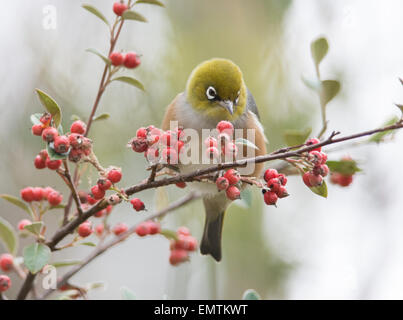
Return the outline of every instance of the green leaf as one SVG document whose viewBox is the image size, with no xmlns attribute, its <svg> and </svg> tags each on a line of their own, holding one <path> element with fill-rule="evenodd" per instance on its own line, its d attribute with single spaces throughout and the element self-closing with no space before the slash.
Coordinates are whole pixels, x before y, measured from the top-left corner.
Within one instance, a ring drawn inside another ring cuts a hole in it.
<svg viewBox="0 0 403 320">
<path fill-rule="evenodd" d="M 362 171 L 357 165 L 356 161 L 352 160 L 343 160 L 339 161 L 327 161 L 326 163 L 329 168 L 331 172 L 336 172 L 340 173 L 344 175 L 352 175 L 358 172 Z"/>
<path fill-rule="evenodd" d="M 41 220 L 40 222 L 34 222 L 31 224 L 24 227 L 24 229 L 36 235 L 39 235 L 44 224 Z"/>
<path fill-rule="evenodd" d="M 94 116 L 93 121 L 95 121 L 106 120 L 110 118 L 110 114 L 106 113 L 103 113 L 103 114 L 96 116 Z"/>
<path fill-rule="evenodd" d="M 105 16 L 96 8 L 90 5 L 82 5 L 82 7 L 96 16 L 103 21 L 109 26 L 109 23 Z"/>
<path fill-rule="evenodd" d="M 321 87 L 321 82 L 318 80 L 314 80 L 305 78 L 303 75 L 301 78 L 305 85 L 309 88 L 315 91 L 319 91 Z"/>
<path fill-rule="evenodd" d="M 14 231 L 13 227 L 4 219 L 0 216 L 0 239 L 3 243 L 5 247 L 8 251 L 9 252 L 14 255 L 17 253 L 18 247 L 18 240 L 17 236 Z"/>
<path fill-rule="evenodd" d="M 62 116 L 60 107 L 58 105 L 53 98 L 52 98 L 48 95 L 42 91 L 38 89 L 36 89 L 36 91 L 38 95 L 40 101 L 47 111 L 51 114 L 56 128 L 61 124 L 61 122 Z"/>
<path fill-rule="evenodd" d="M 110 65 L 111 63 L 110 59 L 103 55 L 95 49 L 91 48 L 87 49 L 86 51 L 94 54 L 101 58 L 105 63 L 105 64 Z"/>
<path fill-rule="evenodd" d="M 67 206 L 64 204 L 60 204 L 55 206 L 51 206 L 50 205 L 49 210 L 58 209 L 63 209 Z"/>
<path fill-rule="evenodd" d="M 328 42 L 326 38 L 322 37 L 321 37 L 311 43 L 311 54 L 316 66 L 318 67 L 328 52 L 329 48 Z"/>
<path fill-rule="evenodd" d="M 136 298 L 134 294 L 131 290 L 126 287 L 122 287 L 121 290 L 121 295 L 123 300 L 136 300 Z"/>
<path fill-rule="evenodd" d="M 135 79 L 131 77 L 126 76 L 122 76 L 114 79 L 111 81 L 119 81 L 127 83 L 131 85 L 140 89 L 141 90 L 145 91 L 145 89 L 142 83 Z"/>
<path fill-rule="evenodd" d="M 403 105 L 401 104 L 395 104 L 397 108 L 398 107 L 402 113 L 403 115 Z"/>
<path fill-rule="evenodd" d="M 312 128 L 308 128 L 304 130 L 295 130 L 291 129 L 285 131 L 284 136 L 285 141 L 288 146 L 295 146 L 304 144 L 308 138 L 312 131 Z"/>
<path fill-rule="evenodd" d="M 326 81 L 322 81 L 321 94 L 322 104 L 326 105 L 339 93 L 340 89 L 341 86 L 339 82 L 335 80 L 324 80 Z"/>
<path fill-rule="evenodd" d="M 245 291 L 243 295 L 242 300 L 261 300 L 261 298 L 259 294 L 254 290 L 253 289 L 249 289 Z"/>
<path fill-rule="evenodd" d="M 71 117 L 71 120 L 74 121 L 81 120 L 81 118 L 77 115 L 73 114 Z"/>
<path fill-rule="evenodd" d="M 167 229 L 161 229 L 160 234 L 167 238 L 167 239 L 171 240 L 175 240 L 179 239 L 177 237 L 177 233 L 174 231 Z"/>
<path fill-rule="evenodd" d="M 45 244 L 35 243 L 24 248 L 23 253 L 24 263 L 30 272 L 34 274 L 38 272 L 49 262 L 51 255 L 51 250 Z"/>
<path fill-rule="evenodd" d="M 327 198 L 328 194 L 327 185 L 325 181 L 323 181 L 322 185 L 321 185 L 317 187 L 312 187 L 310 188 L 312 192 L 322 197 Z"/>
<path fill-rule="evenodd" d="M 35 113 L 30 116 L 30 119 L 33 125 L 35 125 L 42 124 L 40 120 L 40 119 L 42 116 L 42 114 L 40 113 Z"/>
<path fill-rule="evenodd" d="M 161 2 L 157 0 L 139 0 L 134 4 L 142 4 L 140 3 L 147 4 L 156 5 L 161 7 L 165 7 L 165 5 Z"/>
<path fill-rule="evenodd" d="M 122 18 L 126 20 L 134 20 L 142 22 L 147 22 L 146 18 L 140 14 L 134 11 L 128 10 L 123 13 Z"/>
<path fill-rule="evenodd" d="M 382 142 L 384 138 L 388 135 L 393 134 L 394 132 L 393 130 L 389 130 L 389 131 L 380 132 L 375 134 L 369 138 L 369 141 L 372 142 L 378 143 Z M 382 127 L 384 127 L 392 125 L 399 121 L 399 118 L 395 116 L 382 125 Z"/>
<path fill-rule="evenodd" d="M 85 289 L 88 291 L 90 290 L 97 289 L 105 287 L 105 283 L 103 282 L 93 282 L 85 285 Z"/>
<path fill-rule="evenodd" d="M 5 194 L 1 194 L 0 197 L 1 198 L 17 206 L 25 211 L 29 214 L 32 219 L 34 219 L 34 215 L 31 209 L 26 203 L 19 199 L 13 196 Z"/>
<path fill-rule="evenodd" d="M 66 267 L 80 264 L 83 262 L 80 261 L 62 261 L 58 262 L 51 263 L 51 265 L 52 265 L 56 268 Z"/>
<path fill-rule="evenodd" d="M 47 151 L 50 159 L 53 160 L 62 160 L 67 158 L 69 152 L 68 152 L 64 154 L 60 154 L 58 153 L 52 148 L 50 144 L 47 144 Z"/>
<path fill-rule="evenodd" d="M 85 243 L 80 243 L 80 245 L 88 246 L 91 247 L 97 247 L 95 246 L 97 245 L 92 242 L 83 242 Z"/>
<path fill-rule="evenodd" d="M 250 141 L 246 139 L 242 138 L 240 138 L 235 140 L 235 144 L 245 146 L 249 148 L 252 148 L 258 150 L 258 147 Z"/>
</svg>

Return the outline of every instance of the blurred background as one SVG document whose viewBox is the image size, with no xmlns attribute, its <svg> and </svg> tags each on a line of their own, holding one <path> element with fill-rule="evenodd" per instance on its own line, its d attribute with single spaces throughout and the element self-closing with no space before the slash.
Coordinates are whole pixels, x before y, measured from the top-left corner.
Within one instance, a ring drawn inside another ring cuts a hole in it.
<svg viewBox="0 0 403 320">
<path fill-rule="evenodd" d="M 377 127 L 399 112 L 392 103 L 403 103 L 403 89 L 397 78 L 403 76 L 402 44 L 401 40 L 403 1 L 345 0 L 341 1 L 319 0 L 294 1 L 290 0 L 216 1 L 162 0 L 167 8 L 139 4 L 137 10 L 147 17 L 150 23 L 126 22 L 117 49 L 132 50 L 142 54 L 142 65 L 128 74 L 142 81 L 147 90 L 146 94 L 122 83 L 114 83 L 107 89 L 98 111 L 111 113 L 111 119 L 94 124 L 90 136 L 99 159 L 104 166 L 117 165 L 123 168 L 124 176 L 122 186 L 132 185 L 145 178 L 145 159 L 124 147 L 138 127 L 151 124 L 159 126 L 166 105 L 184 88 L 187 77 L 197 64 L 212 57 L 230 58 L 242 68 L 247 85 L 255 96 L 272 150 L 285 145 L 283 137 L 286 130 L 313 127 L 313 134 L 319 132 L 321 125 L 317 95 L 303 84 L 301 77 L 313 78 L 315 73 L 310 53 L 310 42 L 322 34 L 328 38 L 331 50 L 321 66 L 323 78 L 338 79 L 343 85 L 338 97 L 328 105 L 329 129 L 349 134 Z M 81 284 L 103 281 L 106 287 L 89 292 L 92 299 L 121 299 L 121 287 L 130 288 L 139 299 L 240 299 L 245 289 L 254 288 L 265 299 L 403 299 L 403 219 L 401 202 L 403 169 L 399 164 L 403 154 L 401 133 L 393 142 L 365 145 L 353 149 L 330 152 L 330 159 L 335 160 L 350 154 L 364 170 L 347 189 L 329 185 L 329 199 L 318 198 L 304 186 L 300 177 L 290 177 L 288 190 L 291 196 L 279 202 L 278 208 L 264 206 L 259 191 L 254 192 L 250 209 L 242 203 L 232 205 L 226 218 L 223 234 L 223 261 L 217 265 L 210 257 L 193 254 L 189 263 L 174 268 L 168 264 L 169 244 L 163 237 L 132 238 L 95 260 L 72 279 L 72 283 Z M 65 127 L 70 125 L 73 113 L 86 120 L 93 104 L 104 62 L 84 49 L 95 48 L 104 53 L 108 50 L 109 32 L 102 22 L 81 8 L 82 1 L 40 0 L 5 1 L 0 12 L 1 61 L 0 144 L 0 192 L 18 195 L 21 188 L 27 186 L 53 186 L 67 195 L 67 188 L 53 172 L 34 170 L 33 159 L 42 147 L 41 141 L 30 134 L 30 114 L 43 111 L 33 91 L 40 88 L 55 98 L 62 107 Z M 164 227 L 175 229 L 182 224 L 188 226 L 197 238 L 201 237 L 204 215 L 200 201 L 179 209 L 164 220 Z M 151 211 L 176 199 L 186 192 L 170 186 L 163 191 L 147 191 L 140 195 Z M 109 218 L 114 223 L 123 221 L 131 225 L 143 218 L 144 214 L 135 214 L 129 205 L 120 205 Z M 54 254 L 53 261 L 81 259 L 93 249 L 82 246 Z M 15 226 L 26 214 L 1 200 L 0 215 Z M 111 21 L 114 17 L 111 0 L 86 0 L 101 10 Z M 43 27 L 48 5 L 56 12 L 56 25 L 50 29 Z M 63 215 L 61 210 L 47 214 L 46 221 L 55 228 Z M 22 283 L 13 275 L 14 285 L 9 295 L 14 296 Z M 81 189 L 86 189 L 93 180 L 84 180 Z M 29 242 L 22 238 L 20 248 Z"/>
</svg>

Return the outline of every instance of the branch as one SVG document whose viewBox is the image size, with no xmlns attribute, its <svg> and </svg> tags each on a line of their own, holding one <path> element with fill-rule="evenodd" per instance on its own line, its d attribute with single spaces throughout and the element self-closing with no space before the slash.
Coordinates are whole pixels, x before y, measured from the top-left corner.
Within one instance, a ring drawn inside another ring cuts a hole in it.
<svg viewBox="0 0 403 320">
<path fill-rule="evenodd" d="M 103 244 L 99 246 L 80 264 L 75 266 L 68 272 L 58 281 L 57 288 L 59 288 L 65 284 L 66 284 L 68 280 L 97 257 L 102 254 L 107 250 L 122 242 L 135 232 L 135 230 L 138 224 L 130 228 L 124 233 L 116 237 L 107 243 Z M 201 194 L 193 192 L 180 199 L 176 201 L 169 206 L 150 216 L 143 220 L 143 222 L 154 219 L 159 218 L 176 209 L 188 203 L 201 197 Z M 49 289 L 42 295 L 40 299 L 44 299 L 50 295 L 55 289 Z"/>
</svg>

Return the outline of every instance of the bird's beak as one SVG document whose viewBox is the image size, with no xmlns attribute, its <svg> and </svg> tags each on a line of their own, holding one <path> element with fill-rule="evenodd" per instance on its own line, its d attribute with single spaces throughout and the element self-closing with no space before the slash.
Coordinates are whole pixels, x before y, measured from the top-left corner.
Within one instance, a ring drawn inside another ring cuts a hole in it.
<svg viewBox="0 0 403 320">
<path fill-rule="evenodd" d="M 232 101 L 230 100 L 223 100 L 219 102 L 220 105 L 229 111 L 229 112 L 232 116 L 234 111 L 233 109 L 233 105 L 234 106 Z"/>
</svg>

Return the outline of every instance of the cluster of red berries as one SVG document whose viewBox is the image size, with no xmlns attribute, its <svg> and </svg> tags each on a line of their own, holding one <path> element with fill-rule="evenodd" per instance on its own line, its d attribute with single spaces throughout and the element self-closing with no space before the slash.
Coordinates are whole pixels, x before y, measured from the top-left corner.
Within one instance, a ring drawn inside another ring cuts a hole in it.
<svg viewBox="0 0 403 320">
<path fill-rule="evenodd" d="M 143 237 L 148 235 L 152 235 L 159 234 L 161 230 L 161 227 L 159 223 L 152 220 L 147 220 L 149 221 L 142 222 L 136 226 L 135 231 L 135 232 L 138 236 Z"/>
<path fill-rule="evenodd" d="M 268 189 L 263 189 L 262 192 L 264 196 L 264 202 L 268 205 L 276 205 L 277 201 L 288 196 L 289 195 L 285 187 L 287 183 L 287 177 L 283 174 L 279 174 L 276 169 L 267 169 L 264 174 L 264 179 L 266 183 Z"/>
<path fill-rule="evenodd" d="M 219 177 L 216 181 L 216 185 L 219 191 L 226 191 L 226 195 L 228 199 L 233 200 L 241 199 L 240 198 L 240 192 L 239 183 L 241 179 L 241 178 L 237 170 L 233 169 L 230 169 L 225 172 L 223 176 Z"/>
<path fill-rule="evenodd" d="M 183 140 L 184 135 L 182 128 L 177 128 L 173 130 L 164 131 L 151 125 L 146 128 L 144 127 L 137 130 L 136 135 L 129 143 L 129 145 L 135 152 L 144 154 L 149 163 L 155 164 L 162 160 L 166 163 L 171 164 L 178 164 L 179 154 L 182 150 L 185 143 Z"/>
<path fill-rule="evenodd" d="M 304 183 L 309 187 L 315 187 L 320 186 L 323 182 L 323 178 L 329 174 L 329 169 L 326 164 L 327 160 L 327 154 L 321 152 L 321 146 L 312 150 L 308 153 L 307 158 L 308 162 L 314 165 L 312 169 L 304 173 L 303 178 Z M 306 142 L 306 146 L 314 145 L 320 143 L 320 140 L 316 139 L 317 138 L 312 138 Z"/>
<path fill-rule="evenodd" d="M 0 257 L 0 269 L 5 272 L 10 272 L 13 268 L 13 257 L 11 254 L 5 253 L 7 254 L 2 254 Z M 0 293 L 7 291 L 11 286 L 11 281 L 9 277 L 5 275 L 0 275 Z"/>
<path fill-rule="evenodd" d="M 141 62 L 139 55 L 135 52 L 129 52 L 125 54 L 115 51 L 110 54 L 109 58 L 110 60 L 112 65 L 116 67 L 124 65 L 123 66 L 129 69 L 133 69 L 139 66 Z"/>
<path fill-rule="evenodd" d="M 218 134 L 217 138 L 211 136 L 207 138 L 204 142 L 206 157 L 212 160 L 219 160 L 222 156 L 226 159 L 233 160 L 236 156 L 238 152 L 238 148 L 232 139 L 234 132 L 234 127 L 230 122 L 226 121 L 220 121 L 216 127 Z M 219 151 L 219 147 L 221 147 L 221 152 Z"/>
<path fill-rule="evenodd" d="M 180 227 L 177 231 L 177 240 L 171 240 L 170 247 L 171 253 L 169 259 L 170 264 L 174 266 L 189 260 L 189 252 L 195 251 L 198 247 L 197 240 L 193 237 L 192 237 L 190 232 L 188 228 L 184 227 Z"/>
<path fill-rule="evenodd" d="M 123 223 L 118 223 L 112 228 L 112 232 L 117 236 L 118 236 L 126 232 L 127 232 L 128 228 L 127 224 Z"/>
<path fill-rule="evenodd" d="M 34 166 L 38 169 L 43 169 L 47 167 L 47 168 L 51 170 L 55 170 L 59 169 L 62 164 L 62 160 L 51 160 L 48 154 L 47 150 L 43 149 L 45 150 L 41 150 L 34 160 Z"/>
<path fill-rule="evenodd" d="M 21 190 L 20 193 L 22 199 L 27 202 L 39 202 L 45 200 L 49 201 L 48 202 L 51 206 L 55 206 L 60 205 L 63 199 L 63 196 L 57 191 L 50 187 L 43 188 L 39 187 L 28 187 Z"/>
<path fill-rule="evenodd" d="M 88 198 L 88 202 L 93 202 L 104 198 L 106 191 L 110 189 L 113 185 L 119 182 L 122 178 L 122 173 L 121 169 L 117 168 L 112 168 L 107 172 L 106 176 L 104 176 L 99 179 L 98 180 L 96 185 L 94 185 L 91 189 L 91 194 L 93 195 Z M 94 200 L 90 199 L 93 198 Z"/>
<path fill-rule="evenodd" d="M 352 184 L 353 180 L 353 175 L 347 175 L 336 172 L 332 172 L 330 176 L 330 181 L 334 184 L 336 184 L 343 187 L 347 187 Z"/>
<path fill-rule="evenodd" d="M 124 12 L 128 10 L 129 9 L 128 5 L 123 2 L 124 1 L 118 1 L 120 2 L 115 2 L 113 5 L 113 9 L 114 13 L 118 16 L 122 16 Z"/>
<path fill-rule="evenodd" d="M 0 293 L 3 292 L 7 291 L 11 286 L 11 280 L 8 276 L 4 275 L 0 275 Z"/>
</svg>

